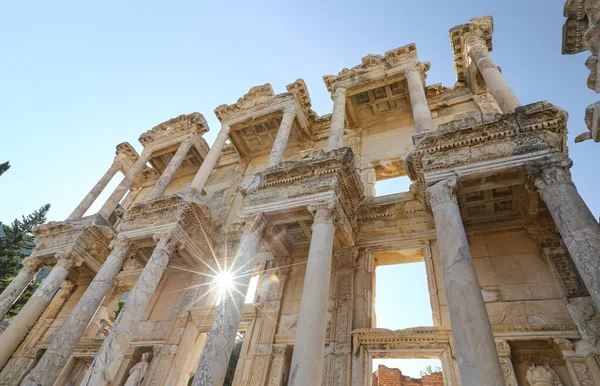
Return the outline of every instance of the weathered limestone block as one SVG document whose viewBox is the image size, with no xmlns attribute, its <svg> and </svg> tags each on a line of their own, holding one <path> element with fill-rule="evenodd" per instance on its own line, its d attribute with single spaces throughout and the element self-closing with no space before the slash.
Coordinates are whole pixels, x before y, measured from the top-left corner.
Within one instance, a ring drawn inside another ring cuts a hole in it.
<svg viewBox="0 0 600 386">
<path fill-rule="evenodd" d="M 594 140 L 596 142 L 600 142 L 600 101 L 590 105 L 586 108 L 585 121 L 587 127 L 589 131 L 579 135 L 575 138 L 575 142 L 581 142 L 590 139 Z"/>
</svg>

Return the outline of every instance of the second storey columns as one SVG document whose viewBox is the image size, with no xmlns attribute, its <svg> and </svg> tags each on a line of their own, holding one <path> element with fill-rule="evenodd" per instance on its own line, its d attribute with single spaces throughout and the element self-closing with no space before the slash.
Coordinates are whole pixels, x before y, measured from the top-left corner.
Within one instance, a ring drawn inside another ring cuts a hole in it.
<svg viewBox="0 0 600 386">
<path fill-rule="evenodd" d="M 43 264 L 41 260 L 33 255 L 25 258 L 22 263 L 22 267 L 18 274 L 10 283 L 0 295 L 0 320 L 4 320 L 4 318 L 12 306 L 22 293 L 29 285 L 37 273 L 41 268 Z"/>
<path fill-rule="evenodd" d="M 227 124 L 223 123 L 215 141 L 207 154 L 193 180 L 190 186 L 201 191 L 203 190 L 221 154 L 223 148 L 228 138 L 230 128 Z"/>
<path fill-rule="evenodd" d="M 302 293 L 291 365 L 289 382 L 289 386 L 320 385 L 322 381 L 327 317 L 327 308 L 330 283 L 335 223 L 334 219 L 335 201 L 326 201 L 321 203 L 309 205 L 309 211 L 313 213 L 314 219 L 305 277 Z"/>
<path fill-rule="evenodd" d="M 414 120 L 417 133 L 422 133 L 428 131 L 432 131 L 434 127 L 426 96 L 423 78 L 425 63 L 418 63 L 407 67 L 403 71 L 407 81 Z"/>
<path fill-rule="evenodd" d="M 462 386 L 506 386 L 488 315 L 482 295 L 461 216 L 457 198 L 458 183 L 454 176 L 435 184 L 427 189 L 427 197 L 433 211 L 439 251 L 442 267 L 451 325 Z"/>
<path fill-rule="evenodd" d="M 284 108 L 282 120 L 277 133 L 266 167 L 270 167 L 275 166 L 283 161 L 284 154 L 295 117 L 297 113 L 297 109 L 295 105 L 289 104 Z"/>
<path fill-rule="evenodd" d="M 330 151 L 343 147 L 344 143 L 345 112 L 346 96 L 346 89 L 341 87 L 337 87 L 334 92 L 333 99 L 334 103 L 330 126 L 328 144 L 327 150 Z"/>
<path fill-rule="evenodd" d="M 177 171 L 183 162 L 193 144 L 192 139 L 188 137 L 181 142 L 178 149 L 172 158 L 156 183 L 153 189 L 147 198 L 147 200 L 151 200 L 159 198 L 163 195 L 171 182 Z"/>
</svg>

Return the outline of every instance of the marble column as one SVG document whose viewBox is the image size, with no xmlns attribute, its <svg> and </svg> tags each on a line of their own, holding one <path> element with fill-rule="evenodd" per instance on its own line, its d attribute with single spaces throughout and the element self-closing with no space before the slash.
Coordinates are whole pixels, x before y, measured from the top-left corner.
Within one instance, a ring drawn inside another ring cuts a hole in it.
<svg viewBox="0 0 600 386">
<path fill-rule="evenodd" d="M 322 383 L 328 303 L 331 272 L 333 241 L 335 228 L 334 219 L 335 203 L 331 201 L 315 204 L 311 204 L 308 209 L 314 214 L 314 222 L 312 226 L 312 233 L 300 306 L 291 365 L 289 381 L 289 386 L 319 385 Z"/>
<path fill-rule="evenodd" d="M 22 263 L 22 267 L 18 274 L 10 283 L 0 295 L 0 321 L 2 321 L 9 310 L 22 293 L 29 285 L 37 273 L 42 268 L 43 263 L 40 259 L 32 255 L 25 258 Z"/>
<path fill-rule="evenodd" d="M 277 165 L 283 161 L 284 154 L 292 127 L 293 122 L 296 116 L 297 111 L 296 106 L 292 104 L 287 104 L 283 113 L 283 117 L 276 136 L 266 167 L 267 168 Z"/>
<path fill-rule="evenodd" d="M 234 346 L 236 334 L 238 330 L 246 293 L 251 276 L 247 273 L 254 267 L 254 262 L 266 224 L 266 220 L 262 214 L 257 214 L 247 220 L 240 241 L 234 262 L 230 271 L 233 275 L 236 289 L 231 291 L 231 296 L 224 296 L 221 302 L 217 307 L 217 311 L 196 371 L 194 378 L 193 386 L 222 386 L 227 370 L 230 357 Z"/>
<path fill-rule="evenodd" d="M 564 154 L 557 154 L 537 161 L 527 163 L 526 167 L 540 193 L 541 198 L 545 202 L 572 259 L 596 307 L 600 310 L 600 225 L 579 194 L 571 179 L 569 170 L 573 162 Z"/>
<path fill-rule="evenodd" d="M 226 124 L 223 123 L 221 129 L 216 138 L 213 144 L 202 163 L 190 186 L 201 191 L 203 190 L 220 156 L 231 128 Z"/>
<path fill-rule="evenodd" d="M 180 145 L 177 151 L 169 163 L 156 183 L 153 189 L 146 199 L 147 200 L 153 200 L 161 197 L 164 193 L 171 182 L 174 176 L 184 160 L 193 144 L 191 138 L 186 138 Z"/>
<path fill-rule="evenodd" d="M 462 386 L 505 386 L 505 381 L 491 327 L 478 280 L 460 213 L 457 198 L 457 181 L 454 176 L 435 184 L 427 189 L 427 198 L 432 208 L 434 218 L 440 257 L 442 266 L 450 320 L 461 382 Z"/>
<path fill-rule="evenodd" d="M 142 153 L 127 174 L 102 207 L 99 212 L 105 219 L 109 218 L 117 207 L 122 198 L 124 197 L 128 190 L 130 190 L 133 185 L 135 180 L 144 169 L 148 160 L 149 156 L 147 153 L 143 152 Z"/>
<path fill-rule="evenodd" d="M 76 346 L 102 302 L 108 292 L 113 286 L 116 276 L 120 271 L 131 247 L 131 243 L 128 239 L 120 237 L 112 242 L 112 250 L 104 263 L 101 267 L 73 310 L 69 315 L 36 366 L 23 381 L 22 386 L 52 386 L 67 363 Z"/>
<path fill-rule="evenodd" d="M 171 255 L 179 246 L 181 241 L 178 235 L 170 233 L 158 234 L 153 237 L 157 243 L 151 256 L 140 275 L 109 334 L 102 344 L 80 386 L 101 386 L 112 385 L 120 366 L 145 312 L 148 305 L 161 279 L 169 261 Z"/>
<path fill-rule="evenodd" d="M 345 112 L 346 94 L 346 89 L 339 87 L 335 89 L 333 99 L 334 103 L 330 126 L 328 144 L 327 150 L 330 151 L 343 147 L 344 143 Z"/>
<path fill-rule="evenodd" d="M 421 64 L 420 63 L 409 66 L 403 71 L 407 81 L 416 132 L 421 133 L 428 131 L 432 131 L 434 129 L 433 122 L 427 100 L 424 86 L 424 82 L 421 75 L 424 71 Z"/>
<path fill-rule="evenodd" d="M 109 169 L 96 184 L 70 215 L 67 220 L 73 221 L 77 221 L 81 219 L 85 213 L 91 206 L 108 184 L 114 176 L 121 168 L 121 164 L 116 158 L 113 163 Z"/>
<path fill-rule="evenodd" d="M 56 265 L 13 320 L 0 337 L 0 369 L 4 366 L 22 341 L 26 336 L 37 321 L 52 299 L 67 276 L 70 269 L 81 264 L 83 260 L 69 252 L 58 252 Z"/>
<path fill-rule="evenodd" d="M 487 46 L 482 40 L 475 38 L 465 43 L 468 54 L 471 59 L 476 65 L 483 77 L 487 86 L 504 114 L 514 111 L 516 107 L 521 106 L 521 103 L 490 56 Z"/>
</svg>

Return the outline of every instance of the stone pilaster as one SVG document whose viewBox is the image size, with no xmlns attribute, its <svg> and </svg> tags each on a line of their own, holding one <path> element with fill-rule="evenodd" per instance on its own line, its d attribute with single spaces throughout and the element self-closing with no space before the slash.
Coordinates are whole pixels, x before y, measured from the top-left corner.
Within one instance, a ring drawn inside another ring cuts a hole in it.
<svg viewBox="0 0 600 386">
<path fill-rule="evenodd" d="M 190 186 L 201 191 L 203 190 L 220 156 L 231 128 L 226 124 L 223 123 L 220 131 L 218 134 L 216 139 L 206 156 L 201 165 Z"/>
<path fill-rule="evenodd" d="M 474 62 L 481 73 L 491 93 L 500 107 L 503 113 L 508 113 L 514 111 L 516 107 L 521 106 L 521 103 L 490 56 L 486 43 L 476 36 L 473 36 L 465 42 L 468 54 L 472 61 Z"/>
<path fill-rule="evenodd" d="M 455 176 L 435 184 L 427 189 L 427 198 L 432 208 L 435 224 L 439 251 L 441 259 L 451 325 L 462 386 L 486 385 L 491 386 L 503 386 L 505 382 L 494 339 L 468 243 L 457 200 L 457 181 Z"/>
<path fill-rule="evenodd" d="M 589 293 L 597 308 L 600 309 L 600 226 L 578 192 L 571 179 L 569 170 L 573 162 L 565 155 L 560 154 L 527 164 L 526 167 L 540 193 L 541 198 L 545 202 L 554 221 L 582 279 Z"/>
<path fill-rule="evenodd" d="M 121 168 L 121 164 L 119 160 L 115 159 L 109 169 L 96 184 L 71 214 L 68 218 L 68 220 L 73 221 L 77 221 L 81 219 L 85 213 L 102 192 L 114 176 Z"/>
<path fill-rule="evenodd" d="M 117 275 L 120 271 L 131 247 L 130 241 L 121 237 L 112 242 L 112 251 L 62 326 L 60 330 L 54 337 L 50 345 L 36 366 L 23 383 L 24 386 L 52 386 L 73 352 L 79 340 L 83 335 L 88 325 L 114 282 Z"/>
<path fill-rule="evenodd" d="M 307 209 L 314 214 L 314 220 L 304 283 L 303 287 L 293 351 L 289 382 L 289 386 L 321 385 L 322 381 L 329 292 L 331 273 L 333 242 L 335 227 L 334 220 L 335 204 L 334 200 L 311 205 Z"/>
<path fill-rule="evenodd" d="M 343 147 L 344 143 L 345 112 L 346 94 L 346 88 L 337 87 L 334 93 L 333 99 L 334 103 L 330 126 L 328 144 L 327 150 L 330 151 Z"/>
<path fill-rule="evenodd" d="M 112 384 L 127 350 L 135 334 L 148 305 L 163 275 L 171 255 L 180 245 L 181 241 L 179 235 L 173 232 L 155 235 L 154 239 L 157 243 L 151 256 L 139 277 L 112 329 L 100 348 L 81 384 L 87 386 L 98 386 Z"/>
<path fill-rule="evenodd" d="M 0 367 L 3 367 L 22 341 L 26 336 L 44 311 L 68 275 L 69 269 L 81 265 L 82 261 L 79 257 L 70 252 L 59 252 L 56 254 L 57 262 L 53 269 L 40 286 L 34 293 L 9 326 L 0 337 Z"/>
<path fill-rule="evenodd" d="M 143 152 L 136 161 L 125 177 L 113 192 L 102 207 L 99 212 L 105 219 L 109 218 L 127 192 L 133 185 L 135 180 L 143 170 L 148 160 L 149 156 L 146 152 Z"/>
<path fill-rule="evenodd" d="M 293 122 L 297 114 L 297 110 L 296 106 L 292 104 L 287 104 L 284 110 L 282 120 L 277 133 L 266 167 L 268 168 L 277 165 L 283 161 L 284 154 L 292 127 Z"/>
<path fill-rule="evenodd" d="M 403 70 L 408 84 L 408 87 L 412 109 L 415 125 L 416 132 L 421 133 L 434 130 L 433 123 L 425 92 L 423 77 L 424 71 L 423 64 L 419 63 L 407 67 Z"/>
<path fill-rule="evenodd" d="M 245 298 L 245 290 L 248 286 L 251 277 L 247 272 L 254 266 L 254 262 L 266 224 L 266 220 L 262 214 L 258 214 L 247 220 L 240 241 L 234 262 L 231 271 L 236 289 L 231 291 L 231 296 L 224 296 L 221 302 L 217 307 L 217 311 L 203 352 L 194 378 L 193 386 L 221 386 L 224 380 L 232 350 L 234 346 L 236 334 L 238 330 Z"/>
<path fill-rule="evenodd" d="M 193 144 L 192 140 L 188 137 L 182 141 L 178 149 L 156 183 L 153 189 L 147 198 L 147 200 L 153 200 L 159 198 L 163 195 L 188 153 Z"/>
<path fill-rule="evenodd" d="M 514 370 L 511 358 L 511 348 L 509 344 L 506 340 L 496 340 L 496 344 L 501 366 L 503 371 L 506 383 L 506 386 L 518 386 L 518 384 Z"/>
<path fill-rule="evenodd" d="M 42 267 L 43 263 L 40 259 L 32 255 L 27 257 L 23 260 L 21 269 L 17 275 L 0 295 L 0 320 L 1 322 L 14 303 L 31 282 L 33 278 Z"/>
</svg>

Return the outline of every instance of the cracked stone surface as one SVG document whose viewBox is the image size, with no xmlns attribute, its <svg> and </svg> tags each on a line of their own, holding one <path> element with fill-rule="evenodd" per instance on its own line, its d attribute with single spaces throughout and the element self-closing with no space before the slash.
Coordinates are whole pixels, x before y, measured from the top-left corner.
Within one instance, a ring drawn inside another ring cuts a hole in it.
<svg viewBox="0 0 600 386">
<path fill-rule="evenodd" d="M 451 324 L 460 376 L 463 386 L 477 386 L 481 385 L 498 386 L 505 386 L 505 381 L 491 327 L 478 280 L 456 198 L 457 181 L 455 177 L 439 182 L 427 189 L 427 194 L 432 207 L 447 298 Z"/>
</svg>

